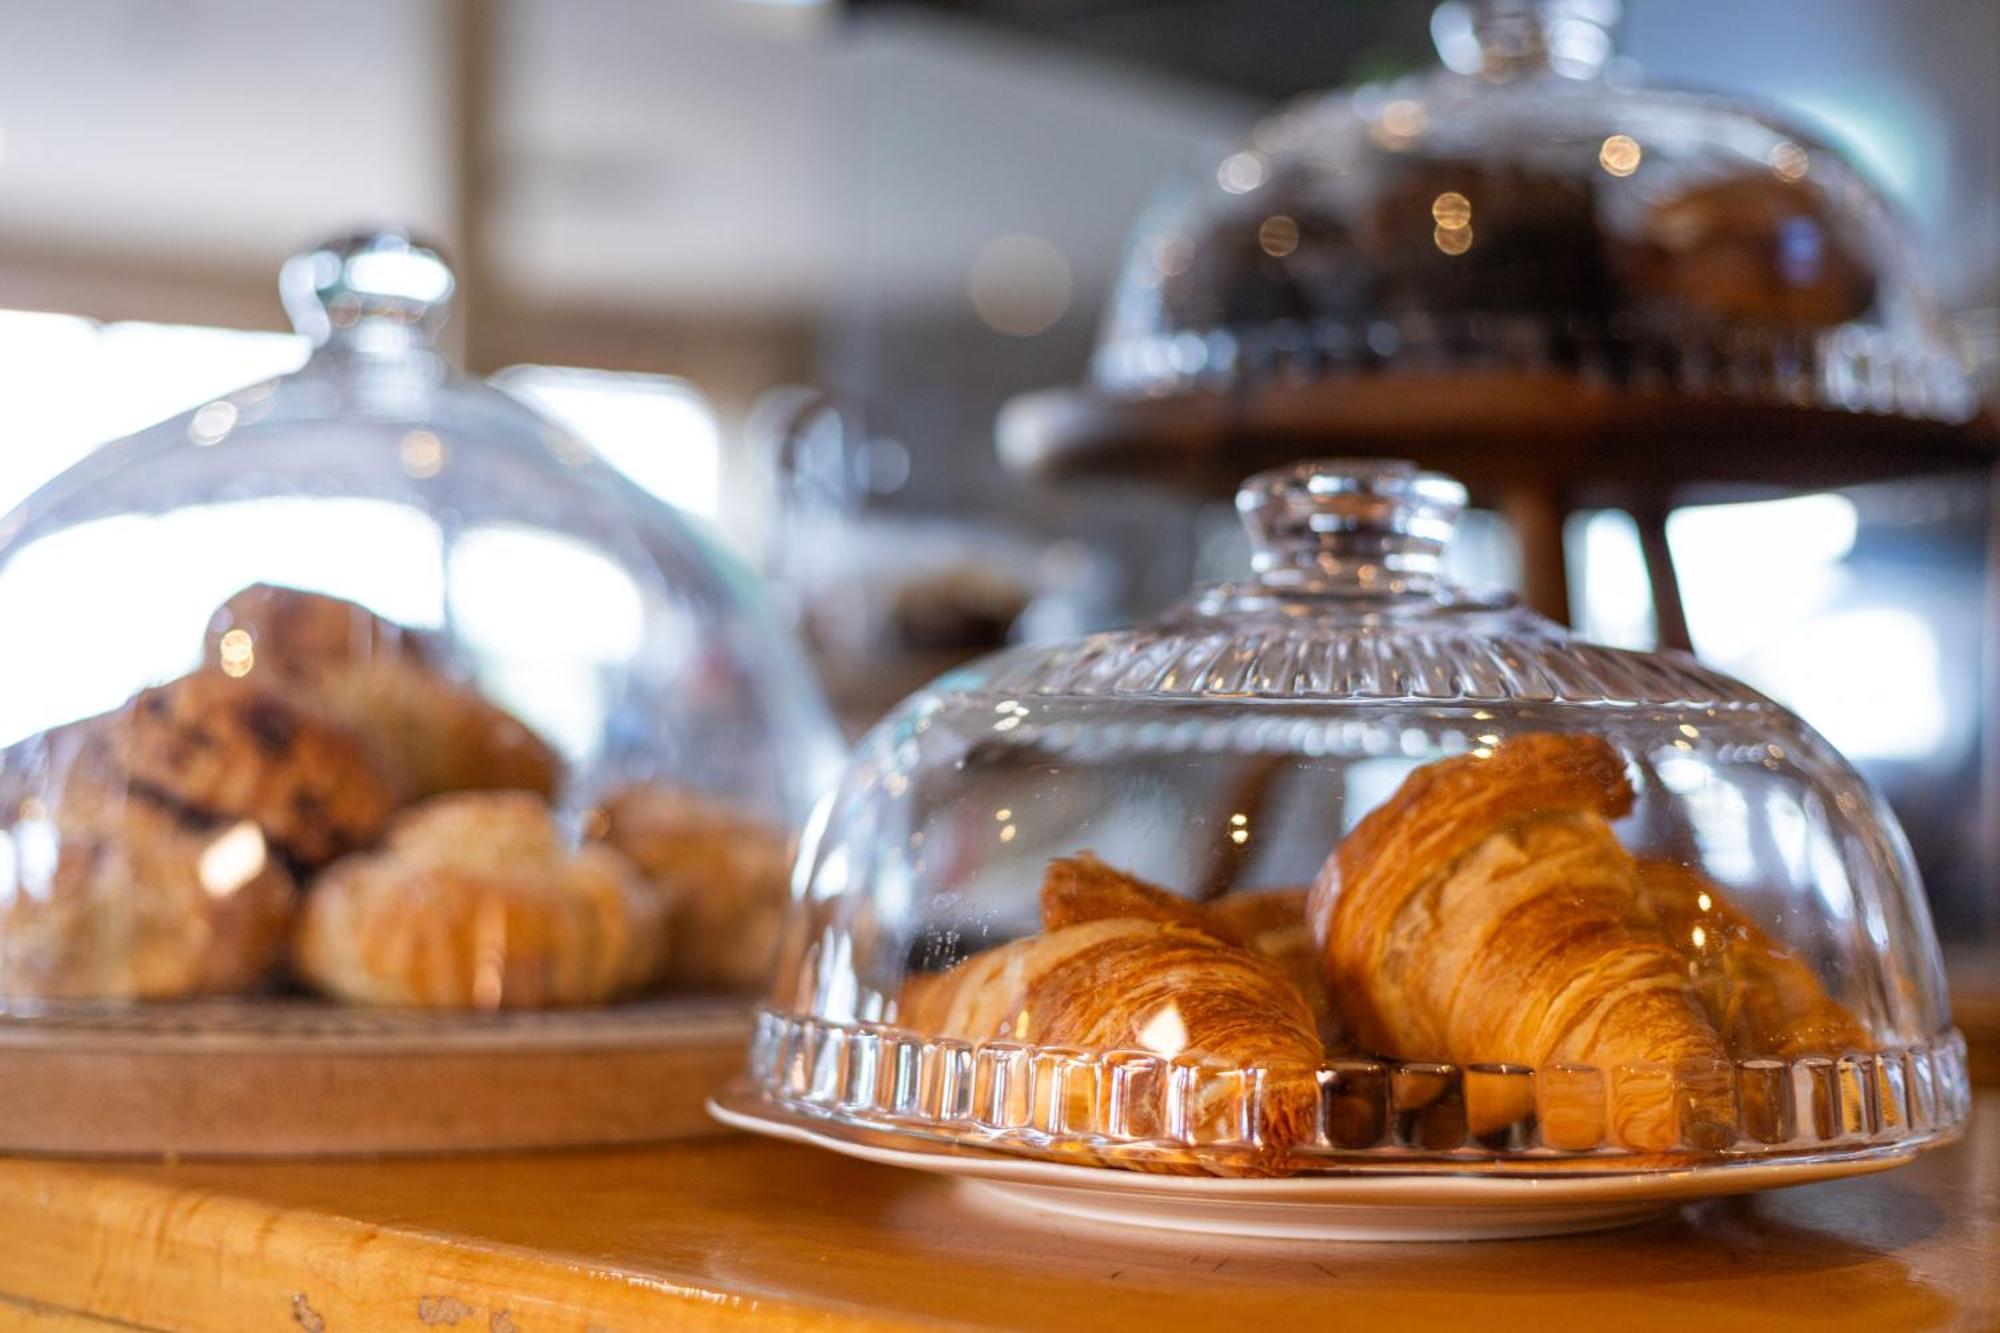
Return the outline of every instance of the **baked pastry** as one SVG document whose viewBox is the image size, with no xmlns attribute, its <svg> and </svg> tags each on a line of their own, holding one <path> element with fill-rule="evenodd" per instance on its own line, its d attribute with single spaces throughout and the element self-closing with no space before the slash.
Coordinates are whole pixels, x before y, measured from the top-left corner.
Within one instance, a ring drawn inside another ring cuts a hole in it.
<svg viewBox="0 0 2000 1333">
<path fill-rule="evenodd" d="M 1852 1012 L 1828 994 L 1811 967 L 1779 946 L 1700 871 L 1665 859 L 1640 860 L 1641 885 L 1647 904 L 1669 940 L 1686 961 L 1689 976 L 1733 1058 L 1769 1057 L 1789 1060 L 1809 1055 L 1834 1056 L 1874 1049 L 1876 1043 Z"/>
<path fill-rule="evenodd" d="M 1207 906 L 1212 926 L 1239 939 L 1246 947 L 1274 962 L 1292 982 L 1310 1006 L 1325 1054 L 1344 1054 L 1351 1047 L 1326 978 L 1319 942 L 1313 934 L 1307 915 L 1308 890 L 1302 887 L 1232 893 Z"/>
<path fill-rule="evenodd" d="M 399 789 L 369 746 L 335 719 L 253 681 L 206 670 L 140 693 L 127 707 L 104 722 L 114 758 L 135 789 L 197 824 L 253 820 L 285 858 L 297 865 L 314 866 L 374 841 L 398 802 Z"/>
<path fill-rule="evenodd" d="M 310 673 L 330 665 L 369 661 L 393 660 L 419 666 L 430 664 L 430 653 L 421 637 L 353 602 L 336 597 L 259 582 L 234 594 L 212 615 L 204 642 L 204 661 L 237 676 L 256 670 L 291 675 Z"/>
<path fill-rule="evenodd" d="M 560 778 L 560 762 L 550 747 L 513 716 L 442 674 L 422 638 L 347 600 L 259 583 L 233 596 L 211 618 L 204 657 L 228 674 L 251 677 L 301 699 L 341 721 L 368 742 L 392 770 L 409 800 L 457 790 L 525 790 L 552 797 Z"/>
<path fill-rule="evenodd" d="M 1136 1051 L 1267 1070 L 1253 1159 L 1246 1164 L 1208 1158 L 1205 1169 L 1255 1172 L 1280 1169 L 1290 1149 L 1314 1133 L 1318 1103 L 1311 1072 L 1323 1054 L 1310 1008 L 1285 974 L 1269 959 L 1190 924 L 1166 908 L 1169 920 L 1150 915 L 1168 895 L 1137 882 L 1112 888 L 1114 897 L 1143 914 L 1091 917 L 1079 889 L 1106 882 L 1099 865 L 1056 862 L 1044 883 L 1044 920 L 1061 922 L 1042 933 L 982 951 L 945 972 L 909 979 L 898 998 L 896 1022 L 917 1032 L 974 1040 L 1005 1037 L 1041 1045 Z M 1202 1089 L 1192 1115 L 1205 1134 L 1228 1137 L 1236 1101 L 1218 1082 Z M 1191 1159 L 1148 1163 L 1156 1170 L 1204 1169 Z"/>
<path fill-rule="evenodd" d="M 633 994 L 652 984 L 660 972 L 668 936 L 669 901 L 619 853 L 599 845 L 565 847 L 546 804 L 530 792 L 479 792 L 439 796 L 398 816 L 380 850 L 341 859 L 312 884 L 294 941 L 294 963 L 301 977 L 330 996 L 365 1004 L 455 1008 L 531 1008 L 593 1004 Z"/>
<path fill-rule="evenodd" d="M 598 836 L 630 859 L 675 905 L 666 969 L 668 984 L 684 988 L 740 991 L 758 988 L 767 980 L 789 894 L 793 843 L 780 829 L 726 804 L 691 793 L 651 784 L 636 784 L 618 792 L 599 810 Z"/>
<path fill-rule="evenodd" d="M 1048 931 L 1087 921 L 1124 917 L 1182 926 L 1249 949 L 1276 964 L 1310 1006 L 1325 1054 L 1344 1050 L 1347 1044 L 1323 972 L 1319 949 L 1305 917 L 1307 891 L 1301 888 L 1232 893 L 1210 904 L 1198 904 L 1107 865 L 1089 852 L 1051 862 L 1044 879 L 1040 902 L 1043 928 Z"/>
<path fill-rule="evenodd" d="M 1228 943 L 1240 944 L 1244 941 L 1233 931 L 1216 923 L 1207 907 L 1113 868 L 1088 851 L 1051 861 L 1045 873 L 1039 901 L 1041 924 L 1045 932 L 1084 922 L 1124 917 L 1176 925 L 1210 934 Z"/>
<path fill-rule="evenodd" d="M 1323 954 L 1341 1011 L 1361 1045 L 1395 1058 L 1545 1066 L 1557 1062 L 1588 1064 L 1613 1074 L 1630 1065 L 1671 1069 L 1693 1062 L 1719 1063 L 1728 1054 L 1680 957 L 1651 915 L 1639 869 L 1606 823 L 1628 811 L 1633 798 L 1622 761 L 1606 742 L 1591 736 L 1531 734 L 1418 769 L 1390 799 L 1363 818 L 1328 861 L 1314 890 L 1313 917 L 1327 923 Z M 1669 1149 L 1681 1136 L 1674 1080 L 1615 1079 L 1607 1129 L 1616 1141 L 1647 1152 Z"/>
<path fill-rule="evenodd" d="M 373 660 L 322 671 L 303 690 L 303 695 L 365 736 L 398 774 L 411 799 L 465 790 L 521 790 L 552 799 L 561 779 L 561 763 L 551 748 L 519 720 L 474 692 L 424 668 L 393 660 Z"/>
<path fill-rule="evenodd" d="M 1822 194 L 1807 182 L 1788 182 L 1761 171 L 1704 184 L 1661 202 L 1646 215 L 1628 274 L 1635 290 L 1672 308 L 1726 320 L 1808 328 L 1830 327 L 1863 315 L 1874 302 L 1876 282 L 1872 273 L 1837 231 Z"/>
<path fill-rule="evenodd" d="M 113 762 L 101 728 L 59 736 L 66 771 L 46 814 L 56 855 L 46 883 L 17 885 L 0 914 L 0 993 L 46 998 L 161 999 L 250 992 L 265 983 L 282 957 L 294 909 L 295 885 L 253 821 L 204 818 L 176 810 L 129 787 Z"/>
</svg>

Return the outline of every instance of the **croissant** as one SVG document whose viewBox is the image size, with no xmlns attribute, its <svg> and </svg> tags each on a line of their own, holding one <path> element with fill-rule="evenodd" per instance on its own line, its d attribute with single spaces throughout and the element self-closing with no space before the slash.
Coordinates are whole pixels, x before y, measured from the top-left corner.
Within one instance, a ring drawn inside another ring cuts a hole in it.
<svg viewBox="0 0 2000 1333">
<path fill-rule="evenodd" d="M 334 718 L 368 742 L 411 800 L 458 790 L 524 790 L 551 797 L 560 779 L 560 762 L 546 743 L 510 714 L 442 674 L 421 637 L 343 598 L 257 583 L 232 596 L 212 617 L 204 646 L 204 659 L 230 675 L 256 680 Z"/>
<path fill-rule="evenodd" d="M 216 671 L 202 671 L 139 693 L 124 710 L 88 724 L 102 729 L 134 789 L 197 821 L 252 820 L 285 858 L 298 865 L 315 866 L 374 840 L 395 808 L 398 793 L 393 779 L 366 742 L 336 719 L 284 693 Z"/>
<path fill-rule="evenodd" d="M 1593 1065 L 1613 1076 L 1625 1065 L 1669 1066 L 1721 1059 L 1727 1054 L 1678 955 L 1649 915 L 1639 869 L 1606 823 L 1628 811 L 1633 797 L 1622 763 L 1610 746 L 1595 737 L 1532 734 L 1421 768 L 1342 841 L 1314 886 L 1313 917 L 1327 922 L 1324 958 L 1342 1012 L 1362 1044 L 1398 1058 L 1542 1066 L 1561 1061 Z M 1679 1137 L 1674 1096 L 1663 1086 L 1615 1095 L 1608 1111 L 1614 1138 L 1640 1150 L 1665 1150 Z"/>
<path fill-rule="evenodd" d="M 1321 965 L 1318 946 L 1306 919 L 1306 890 L 1297 888 L 1233 893 L 1209 904 L 1196 903 L 1109 866 L 1089 852 L 1052 861 L 1046 873 L 1041 898 L 1042 923 L 1046 931 L 1084 921 L 1123 917 L 1177 924 L 1245 948 L 1274 962 L 1309 1004 L 1325 1054 L 1345 1050 L 1346 1042 Z"/>
<path fill-rule="evenodd" d="M 1273 961 L 1294 984 L 1311 1008 L 1325 1054 L 1345 1053 L 1350 1047 L 1324 970 L 1319 943 L 1312 932 L 1307 915 L 1308 890 L 1304 888 L 1282 889 L 1232 893 L 1209 905 L 1208 912 L 1214 927 L 1241 941 L 1249 949 Z"/>
<path fill-rule="evenodd" d="M 916 1031 L 971 1040 L 1005 1037 L 1038 1045 L 1149 1051 L 1269 1070 L 1257 1126 L 1258 1160 L 1249 1166 L 1221 1165 L 1209 1157 L 1206 1169 L 1259 1172 L 1275 1169 L 1290 1148 L 1313 1134 L 1317 1097 L 1310 1073 L 1323 1054 L 1310 1007 L 1282 971 L 1269 960 L 1193 925 L 1185 917 L 1192 904 L 1082 858 L 1053 865 L 1044 886 L 1044 919 L 1061 923 L 1043 933 L 983 951 L 942 974 L 912 978 L 901 991 L 897 1022 Z M 1211 1082 L 1200 1091 L 1192 1116 L 1203 1134 L 1227 1138 L 1235 1101 L 1221 1085 Z M 1093 917 L 1088 902 L 1093 885 L 1134 914 Z"/>
<path fill-rule="evenodd" d="M 1040 919 L 1046 932 L 1088 921 L 1127 918 L 1173 924 L 1212 935 L 1226 943 L 1243 944 L 1243 940 L 1233 929 L 1220 925 L 1205 906 L 1109 866 L 1089 851 L 1051 861 L 1045 873 L 1040 896 Z"/>
<path fill-rule="evenodd" d="M 132 788 L 114 762 L 102 726 L 95 723 L 56 740 L 69 752 L 50 820 L 56 854 L 45 883 L 20 886 L 0 904 L 0 993 L 54 998 L 151 999 L 250 992 L 266 982 L 282 957 L 296 899 L 292 880 L 253 821 L 198 818 Z"/>
<path fill-rule="evenodd" d="M 528 792 L 478 792 L 439 796 L 398 816 L 382 849 L 336 861 L 312 885 L 292 946 L 299 975 L 325 993 L 359 1003 L 452 1008 L 530 1008 L 591 1004 L 635 993 L 656 979 L 664 958 L 671 903 L 620 854 L 604 846 L 566 849 L 543 801 Z"/>
<path fill-rule="evenodd" d="M 1831 1056 L 1873 1049 L 1876 1043 L 1852 1012 L 1828 994 L 1811 967 L 1779 946 L 1699 870 L 1670 861 L 1650 858 L 1639 862 L 1643 895 L 1669 940 L 1685 959 L 1691 979 L 1734 1058 L 1773 1057 L 1788 1060 L 1810 1055 Z"/>
</svg>

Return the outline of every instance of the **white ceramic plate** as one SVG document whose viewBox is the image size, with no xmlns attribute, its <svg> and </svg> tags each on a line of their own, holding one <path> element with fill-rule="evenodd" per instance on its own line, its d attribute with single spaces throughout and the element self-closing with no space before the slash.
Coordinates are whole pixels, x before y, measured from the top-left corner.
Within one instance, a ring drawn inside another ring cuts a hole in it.
<svg viewBox="0 0 2000 1333">
<path fill-rule="evenodd" d="M 1917 1149 L 1859 1158 L 1726 1163 L 1689 1169 L 1617 1174 L 1531 1177 L 1433 1174 L 1315 1175 L 1268 1179 L 1178 1177 L 1056 1163 L 969 1148 L 929 1147 L 898 1148 L 852 1139 L 806 1117 L 788 1115 L 732 1093 L 709 1102 L 711 1114 L 732 1127 L 827 1149 L 864 1160 L 955 1177 L 989 1202 L 1079 1218 L 1115 1226 L 1272 1238 L 1324 1240 L 1453 1240 L 1542 1236 L 1608 1229 L 1641 1221 L 1682 1203 L 1877 1172 L 1911 1161 Z"/>
</svg>

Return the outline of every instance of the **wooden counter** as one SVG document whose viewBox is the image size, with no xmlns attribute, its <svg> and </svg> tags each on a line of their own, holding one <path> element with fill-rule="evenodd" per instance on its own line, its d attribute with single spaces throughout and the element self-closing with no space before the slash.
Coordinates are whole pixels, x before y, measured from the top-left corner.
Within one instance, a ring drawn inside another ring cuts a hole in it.
<svg viewBox="0 0 2000 1333">
<path fill-rule="evenodd" d="M 1334 1327 L 1379 1320 L 1382 1328 L 1800 1329 L 2000 1328 L 2000 1095 L 1982 1092 L 1967 1141 L 1891 1173 L 1693 1208 L 1644 1226 L 1590 1237 L 1467 1244 L 1323 1245 L 1120 1236 L 1033 1214 L 995 1214 L 944 1181 L 751 1138 L 721 1137 L 650 1150 L 348 1164 L 98 1164 L 14 1159 L 0 1162 L 0 1329 L 154 1328 L 493 1333 L 712 1327 L 749 1319 L 783 1329 L 980 1325 L 1056 1328 Z"/>
</svg>

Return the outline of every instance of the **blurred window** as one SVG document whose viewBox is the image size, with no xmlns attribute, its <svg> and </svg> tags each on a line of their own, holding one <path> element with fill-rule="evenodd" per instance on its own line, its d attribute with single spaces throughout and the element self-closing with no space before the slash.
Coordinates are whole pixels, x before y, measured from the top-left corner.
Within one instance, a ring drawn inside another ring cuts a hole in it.
<svg viewBox="0 0 2000 1333">
<path fill-rule="evenodd" d="M 678 508 L 708 520 L 717 519 L 721 501 L 723 449 L 719 422 L 705 398 L 688 381 L 664 376 L 545 366 L 513 366 L 496 374 L 494 384 L 568 428 L 642 488 Z"/>
<path fill-rule="evenodd" d="M 0 310 L 0 480 L 0 513 L 4 513 L 94 448 L 243 386 L 292 371 L 304 363 L 310 346 L 296 334 L 129 322 L 106 324 L 73 315 Z M 715 414 L 694 386 L 673 377 L 521 365 L 499 373 L 494 383 L 566 426 L 646 490 L 691 513 L 713 519 L 721 502 L 722 440 Z"/>
<path fill-rule="evenodd" d="M 1921 592 L 1879 570 L 1864 579 L 1853 561 L 1859 524 L 1855 502 L 1842 494 L 1813 494 L 1771 501 L 1683 507 L 1669 516 L 1668 536 L 1694 647 L 1701 659 L 1789 705 L 1845 753 L 1860 761 L 1908 761 L 1934 758 L 1970 736 L 1970 728 L 1951 728 L 1940 641 Z M 1654 639 L 1653 610 L 1636 528 L 1628 515 L 1612 509 L 1577 516 L 1571 533 L 1580 532 L 1579 628 L 1585 637 L 1622 646 L 1646 648 Z"/>
<path fill-rule="evenodd" d="M 104 324 L 70 315 L 0 310 L 0 441 L 0 514 L 7 511 L 96 446 L 203 403 L 223 393 L 297 368 L 305 359 L 308 344 L 298 335 L 143 323 Z"/>
</svg>

